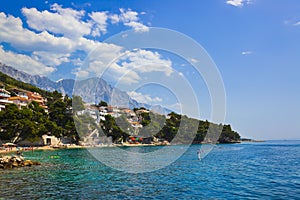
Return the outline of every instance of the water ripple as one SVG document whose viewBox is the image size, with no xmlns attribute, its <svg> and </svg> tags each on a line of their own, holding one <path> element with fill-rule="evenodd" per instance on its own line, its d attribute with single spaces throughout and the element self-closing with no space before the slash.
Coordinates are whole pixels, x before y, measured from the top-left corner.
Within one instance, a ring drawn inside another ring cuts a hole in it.
<svg viewBox="0 0 300 200">
<path fill-rule="evenodd" d="M 106 166 L 94 159 L 87 151 L 82 149 L 62 150 L 53 152 L 45 151 L 28 152 L 24 155 L 29 159 L 42 161 L 42 166 L 38 166 L 8 170 L 0 170 L 0 195 L 6 199 L 38 199 L 42 198 L 53 199 L 157 199 L 172 199 L 176 198 L 185 199 L 289 199 L 297 199 L 300 195 L 300 141 L 278 141 L 276 142 L 224 145 L 219 145 L 202 161 L 197 160 L 197 151 L 199 145 L 192 145 L 185 154 L 174 163 L 164 169 L 150 173 L 132 174 L 117 171 Z M 128 149 L 126 150 L 143 152 L 154 151 L 159 147 L 139 147 L 139 149 Z M 59 155 L 60 159 L 51 159 L 52 154 Z M 160 162 L 154 158 L 153 162 Z"/>
</svg>

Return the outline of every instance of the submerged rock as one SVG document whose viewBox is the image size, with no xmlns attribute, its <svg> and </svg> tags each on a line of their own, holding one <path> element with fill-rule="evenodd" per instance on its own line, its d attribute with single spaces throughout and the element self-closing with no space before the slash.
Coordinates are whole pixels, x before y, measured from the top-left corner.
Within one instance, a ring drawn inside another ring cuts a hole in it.
<svg viewBox="0 0 300 200">
<path fill-rule="evenodd" d="M 33 164 L 34 163 L 30 160 L 27 160 L 23 162 L 23 166 L 32 166 Z"/>
</svg>

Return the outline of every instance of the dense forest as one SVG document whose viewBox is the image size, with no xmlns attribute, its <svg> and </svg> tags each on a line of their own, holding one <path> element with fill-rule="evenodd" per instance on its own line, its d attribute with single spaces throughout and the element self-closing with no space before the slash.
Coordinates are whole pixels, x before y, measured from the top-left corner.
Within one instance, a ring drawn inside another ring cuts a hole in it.
<svg viewBox="0 0 300 200">
<path fill-rule="evenodd" d="M 13 140 L 16 142 L 24 140 L 35 141 L 44 134 L 50 134 L 59 137 L 67 137 L 72 138 L 74 143 L 77 143 L 80 139 L 86 135 L 88 130 L 98 129 L 107 136 L 111 136 L 113 141 L 117 143 L 127 138 L 133 130 L 131 126 L 127 121 L 125 116 L 115 118 L 109 115 L 105 116 L 105 120 L 101 120 L 100 124 L 96 124 L 94 120 L 86 115 L 77 115 L 73 116 L 73 110 L 78 111 L 85 109 L 81 98 L 77 96 L 70 97 L 66 96 L 63 97 L 62 94 L 56 91 L 52 92 L 42 90 L 29 84 L 18 81 L 0 72 L 0 86 L 4 87 L 8 89 L 13 88 L 17 88 L 40 93 L 43 97 L 47 98 L 48 113 L 35 102 L 29 103 L 27 107 L 20 109 L 14 104 L 6 105 L 6 110 L 0 112 L 0 140 Z M 230 125 L 219 125 L 205 121 L 190 118 L 184 115 L 180 115 L 173 112 L 168 115 L 168 117 L 150 112 L 139 114 L 143 128 L 139 131 L 139 135 L 146 137 L 157 137 L 175 143 L 190 143 L 213 142 L 228 143 L 240 141 L 240 135 L 236 132 L 232 130 Z M 107 106 L 106 102 L 100 102 L 101 106 Z M 134 111 L 140 110 L 137 107 Z M 74 103 L 72 108 L 72 101 Z"/>
</svg>

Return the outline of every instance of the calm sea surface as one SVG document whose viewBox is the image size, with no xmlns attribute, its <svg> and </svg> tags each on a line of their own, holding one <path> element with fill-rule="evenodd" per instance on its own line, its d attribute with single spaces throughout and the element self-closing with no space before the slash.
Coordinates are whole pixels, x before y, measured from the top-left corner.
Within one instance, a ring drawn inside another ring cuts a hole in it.
<svg viewBox="0 0 300 200">
<path fill-rule="evenodd" d="M 42 162 L 42 166 L 38 166 L 8 170 L 0 170 L 0 199 L 117 199 L 142 199 L 146 198 L 161 199 L 175 198 L 180 199 L 300 199 L 300 141 L 269 141 L 262 143 L 252 143 L 217 145 L 211 153 L 200 162 L 197 158 L 197 150 L 201 145 L 192 145 L 185 154 L 174 163 L 167 167 L 158 171 L 147 173 L 133 174 L 117 171 L 100 163 L 90 155 L 87 150 L 79 149 L 70 149 L 54 151 L 38 151 L 25 153 L 26 158 Z M 154 151 L 157 147 L 130 147 L 137 148 L 141 152 Z M 182 146 L 176 146 L 175 148 L 182 148 Z M 59 159 L 52 157 L 58 155 Z"/>
</svg>

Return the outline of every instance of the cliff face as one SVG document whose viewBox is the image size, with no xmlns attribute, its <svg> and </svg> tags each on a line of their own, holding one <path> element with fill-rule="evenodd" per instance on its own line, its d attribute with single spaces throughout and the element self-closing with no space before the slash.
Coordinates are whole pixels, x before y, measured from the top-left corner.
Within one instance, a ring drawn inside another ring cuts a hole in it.
<svg viewBox="0 0 300 200">
<path fill-rule="evenodd" d="M 5 74 L 20 81 L 31 84 L 40 88 L 48 91 L 52 91 L 57 90 L 57 84 L 49 79 L 49 78 L 36 75 L 30 75 L 24 72 L 22 72 L 10 66 L 8 66 L 0 62 L 0 71 Z"/>
<path fill-rule="evenodd" d="M 37 75 L 31 75 L 20 71 L 10 66 L 8 66 L 0 62 L 0 71 L 20 81 L 31 84 L 40 88 L 48 91 L 52 91 L 56 90 L 61 93 L 65 95 L 66 94 L 72 98 L 73 93 L 82 97 L 83 101 L 90 103 L 99 103 L 101 100 L 109 103 L 113 105 L 122 106 L 131 108 L 140 107 L 144 107 L 163 114 L 172 112 L 170 110 L 158 105 L 159 106 L 152 107 L 146 104 L 140 103 L 133 99 L 125 92 L 111 86 L 106 81 L 101 78 L 91 78 L 84 80 L 76 81 L 72 79 L 63 79 L 59 81 L 55 82 L 46 77 L 44 77 Z M 75 85 L 75 90 L 73 90 Z"/>
</svg>

